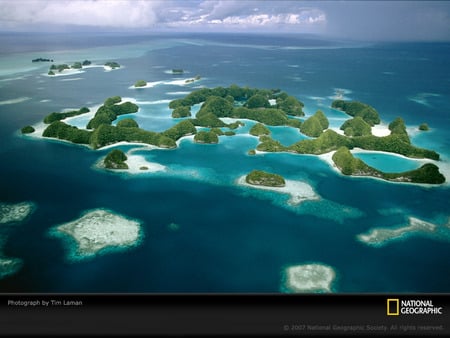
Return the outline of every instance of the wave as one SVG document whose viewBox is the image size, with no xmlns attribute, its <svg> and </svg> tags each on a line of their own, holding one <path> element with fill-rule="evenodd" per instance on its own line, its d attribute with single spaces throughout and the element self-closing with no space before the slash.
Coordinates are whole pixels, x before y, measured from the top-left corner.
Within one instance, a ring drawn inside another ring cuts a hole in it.
<svg viewBox="0 0 450 338">
<path fill-rule="evenodd" d="M 1 101 L 0 100 L 0 105 L 7 105 L 19 103 L 27 101 L 31 99 L 30 97 L 21 97 L 13 99 L 12 99 Z"/>
</svg>

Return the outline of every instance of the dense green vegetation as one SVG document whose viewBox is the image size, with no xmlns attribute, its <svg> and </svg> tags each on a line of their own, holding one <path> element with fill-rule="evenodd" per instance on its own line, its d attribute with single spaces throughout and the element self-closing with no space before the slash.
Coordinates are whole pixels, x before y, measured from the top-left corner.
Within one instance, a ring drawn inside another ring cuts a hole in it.
<svg viewBox="0 0 450 338">
<path fill-rule="evenodd" d="M 166 136 L 176 141 L 177 140 L 184 136 L 195 134 L 196 134 L 197 131 L 195 127 L 192 123 L 192 122 L 188 120 L 184 120 L 167 130 L 162 133 L 162 135 Z"/>
<path fill-rule="evenodd" d="M 367 104 L 361 102 L 353 101 L 347 102 L 343 100 L 336 100 L 332 102 L 332 108 L 338 109 L 343 111 L 349 115 L 355 117 L 359 116 L 367 123 L 371 126 L 373 126 L 380 123 L 380 119 L 378 113 L 374 108 Z"/>
<path fill-rule="evenodd" d="M 61 72 L 65 70 L 70 69 L 70 66 L 66 64 L 62 64 L 56 65 L 54 64 L 50 66 L 50 72 L 51 70 L 54 74 L 54 70 L 55 71 Z"/>
<path fill-rule="evenodd" d="M 313 154 L 317 155 L 329 152 L 337 149 L 342 146 L 346 146 L 352 149 L 352 144 L 351 139 L 345 136 L 339 134 L 332 130 L 327 130 L 318 137 L 319 138 L 307 140 L 302 140 L 286 148 L 287 151 L 303 154 Z"/>
<path fill-rule="evenodd" d="M 379 171 L 369 166 L 361 160 L 354 157 L 351 153 L 349 149 L 344 146 L 341 147 L 333 154 L 332 159 L 336 165 L 344 175 L 348 175 L 373 176 L 379 177 L 380 175 Z"/>
<path fill-rule="evenodd" d="M 126 102 L 119 104 L 122 100 L 120 96 L 115 96 L 109 98 L 105 100 L 104 104 L 98 109 L 95 115 L 88 123 L 86 127 L 88 129 L 94 129 L 98 127 L 103 124 L 107 124 L 110 125 L 113 121 L 117 119 L 117 116 L 127 114 L 136 113 L 139 108 L 136 104 L 130 102 Z"/>
<path fill-rule="evenodd" d="M 182 106 L 175 108 L 172 112 L 172 118 L 180 118 L 189 117 L 191 116 L 191 112 L 189 107 L 183 106 Z"/>
<path fill-rule="evenodd" d="M 29 134 L 34 132 L 35 130 L 35 128 L 29 125 L 27 126 L 26 126 L 21 129 L 21 133 L 24 134 Z"/>
<path fill-rule="evenodd" d="M 104 164 L 105 168 L 112 169 L 128 169 L 128 165 L 124 162 L 127 160 L 127 156 L 122 151 L 118 149 L 115 149 L 108 153 L 104 160 Z"/>
<path fill-rule="evenodd" d="M 148 83 L 144 80 L 139 80 L 135 82 L 134 87 L 145 87 L 147 84 Z"/>
<path fill-rule="evenodd" d="M 193 105 L 203 103 L 193 122 L 196 126 L 215 127 L 227 126 L 219 122 L 208 114 L 213 114 L 216 118 L 226 117 L 251 119 L 269 125 L 289 125 L 290 122 L 299 126 L 299 122 L 292 122 L 287 116 L 288 112 L 293 115 L 301 114 L 298 109 L 303 107 L 303 103 L 286 95 L 281 95 L 280 90 L 269 90 L 244 88 L 233 85 L 227 88 L 217 87 L 212 89 L 204 88 L 195 91 L 189 94 L 184 98 L 171 101 L 168 107 L 175 110 L 180 107 L 187 107 L 191 108 Z M 286 107 L 290 111 L 286 112 L 277 107 L 270 107 L 269 99 L 276 99 L 281 96 L 279 107 Z M 209 115 L 209 121 L 205 122 L 203 118 Z"/>
<path fill-rule="evenodd" d="M 317 112 L 302 123 L 300 127 L 300 131 L 304 134 L 311 137 L 318 137 L 322 134 L 323 130 L 328 128 L 329 124 L 328 120 L 322 111 L 318 110 Z"/>
<path fill-rule="evenodd" d="M 257 150 L 261 151 L 270 152 L 277 152 L 286 151 L 287 149 L 286 147 L 282 145 L 279 141 L 273 139 L 269 136 L 261 136 L 260 139 L 261 143 L 257 145 Z"/>
<path fill-rule="evenodd" d="M 250 129 L 249 133 L 254 136 L 269 135 L 270 135 L 270 131 L 266 126 L 261 123 L 257 123 Z"/>
<path fill-rule="evenodd" d="M 293 96 L 289 96 L 285 93 L 281 93 L 281 94 L 277 96 L 276 100 L 277 108 L 283 110 L 286 114 L 296 116 L 304 116 L 304 114 L 303 110 L 304 104 Z"/>
<path fill-rule="evenodd" d="M 356 117 L 348 120 L 344 122 L 340 129 L 343 130 L 345 135 L 350 137 L 359 136 L 364 136 L 371 135 L 371 126 L 367 123 L 366 123 L 362 117 L 358 116 Z"/>
<path fill-rule="evenodd" d="M 218 136 L 215 132 L 211 131 L 198 131 L 194 137 L 194 141 L 197 143 L 202 143 L 215 144 L 219 142 L 219 140 Z"/>
<path fill-rule="evenodd" d="M 51 113 L 45 117 L 43 121 L 44 121 L 45 124 L 49 124 L 53 122 L 62 120 L 69 117 L 72 117 L 87 113 L 90 111 L 88 107 L 83 107 L 78 110 L 60 113 L 55 112 Z"/>
<path fill-rule="evenodd" d="M 190 119 L 190 121 L 196 126 L 213 128 L 214 127 L 224 127 L 228 125 L 225 123 L 212 113 L 208 113 L 204 115 L 203 114 L 200 118 Z"/>
<path fill-rule="evenodd" d="M 269 173 L 264 171 L 258 170 L 253 170 L 253 171 L 249 173 L 246 177 L 246 182 L 249 184 L 253 185 L 257 185 L 273 187 L 284 187 L 286 183 L 284 178 L 281 176 L 277 174 Z"/>
<path fill-rule="evenodd" d="M 89 122 L 86 128 L 94 130 L 82 130 L 66 124 L 60 120 L 88 112 L 88 108 L 62 113 L 51 113 L 43 119 L 49 125 L 42 136 L 61 139 L 76 143 L 89 145 L 94 149 L 123 141 L 149 144 L 166 148 L 175 148 L 177 140 L 186 135 L 194 135 L 194 141 L 198 143 L 218 143 L 221 135 L 236 135 L 231 129 L 236 129 L 244 123 L 237 121 L 228 125 L 220 119 L 224 117 L 254 120 L 258 122 L 249 131 L 251 135 L 258 136 L 260 141 L 256 150 L 268 152 L 290 152 L 302 154 L 322 154 L 338 149 L 333 159 L 344 174 L 369 175 L 391 180 L 409 181 L 419 183 L 442 183 L 443 177 L 439 172 L 437 167 L 431 164 L 410 172 L 396 174 L 384 173 L 370 167 L 360 160 L 353 157 L 349 150 L 357 147 L 368 150 L 383 151 L 400 154 L 415 158 L 428 158 L 439 161 L 439 154 L 433 151 L 416 147 L 411 144 L 403 119 L 399 117 L 389 124 L 390 136 L 378 137 L 371 134 L 371 125 L 377 123 L 378 113 L 371 107 L 361 102 L 345 102 L 339 99 L 333 102 L 334 107 L 343 110 L 355 117 L 345 122 L 341 127 L 345 136 L 328 129 L 330 123 L 324 113 L 320 110 L 303 122 L 287 115 L 302 115 L 303 104 L 295 98 L 277 90 L 265 90 L 244 88 L 233 85 L 227 88 L 219 87 L 211 89 L 203 88 L 189 94 L 184 98 L 171 101 L 169 105 L 173 110 L 172 116 L 181 118 L 190 116 L 190 110 L 193 104 L 203 103 L 195 118 L 184 119 L 174 126 L 163 132 L 154 132 L 141 129 L 134 119 L 126 118 L 118 122 L 116 126 L 112 126 L 112 121 L 116 120 L 119 115 L 135 113 L 139 108 L 135 103 L 123 102 L 121 96 L 114 96 L 106 99 Z M 301 132 L 315 138 L 300 141 L 286 147 L 278 141 L 271 138 L 267 125 L 281 125 L 299 128 Z M 22 128 L 23 133 L 35 131 L 32 126 Z M 197 131 L 196 126 L 212 129 Z M 270 106 L 269 100 L 275 100 L 278 104 Z M 254 149 L 247 154 L 256 154 Z M 222 130 L 223 127 L 229 127 L 227 131 Z"/>
<path fill-rule="evenodd" d="M 123 119 L 118 122 L 117 123 L 117 127 L 132 128 L 139 128 L 139 126 L 137 122 L 133 119 L 129 118 L 124 118 L 126 119 Z"/>
<path fill-rule="evenodd" d="M 81 69 L 82 67 L 82 66 L 81 62 L 75 62 L 71 67 L 71 68 L 76 69 Z"/>
<path fill-rule="evenodd" d="M 124 128 L 103 124 L 102 124 L 92 132 L 89 144 L 93 149 L 97 149 L 109 145 L 124 141 L 127 142 L 132 142 L 149 144 L 164 148 L 175 148 L 176 144 L 174 140 L 160 133 L 148 131 L 138 128 Z"/>
<path fill-rule="evenodd" d="M 206 100 L 202 105 L 200 109 L 196 115 L 197 118 L 201 118 L 201 117 L 211 113 L 218 117 L 230 117 L 232 113 L 234 108 L 233 103 L 226 99 L 222 97 L 216 96 L 209 96 Z"/>
<path fill-rule="evenodd" d="M 119 64 L 116 62 L 107 62 L 106 61 L 105 66 L 109 67 L 113 69 L 120 68 L 120 64 Z"/>
<path fill-rule="evenodd" d="M 427 123 L 423 123 L 419 125 L 418 129 L 422 131 L 428 131 L 429 129 L 429 127 Z"/>
<path fill-rule="evenodd" d="M 65 70 L 70 69 L 78 69 L 76 70 L 82 69 L 84 65 L 85 66 L 91 65 L 91 61 L 87 60 L 82 61 L 84 62 L 75 62 L 70 66 L 66 64 L 61 64 L 57 65 L 53 64 L 51 65 L 49 70 L 48 75 L 55 75 L 55 71 L 57 71 L 60 73 Z M 53 60 L 43 59 L 41 60 L 45 61 L 49 61 L 53 62 Z M 34 59 L 33 62 L 35 62 Z"/>
<path fill-rule="evenodd" d="M 78 144 L 84 144 L 89 145 L 92 133 L 91 131 L 78 129 L 77 127 L 68 125 L 61 121 L 56 121 L 52 123 L 44 130 L 43 135 L 45 137 L 57 138 L 62 140 L 66 140 Z"/>
<path fill-rule="evenodd" d="M 261 94 L 256 94 L 252 96 L 245 102 L 244 106 L 250 109 L 261 108 L 268 108 L 271 106 L 269 102 L 267 97 Z"/>
<path fill-rule="evenodd" d="M 373 150 L 382 151 L 400 154 L 412 158 L 427 158 L 435 160 L 439 160 L 439 154 L 434 151 L 416 147 L 411 144 L 407 135 L 392 134 L 384 137 L 377 137 L 372 135 L 352 138 L 352 147 L 358 147 L 367 150 Z"/>
<path fill-rule="evenodd" d="M 337 167 L 341 170 L 342 173 L 346 175 L 367 176 L 371 176 L 380 178 L 391 181 L 436 184 L 441 184 L 445 182 L 445 177 L 439 172 L 439 168 L 435 165 L 431 163 L 424 164 L 424 165 L 417 169 L 410 171 L 398 173 L 385 173 L 367 165 L 361 160 L 354 157 L 351 153 L 349 149 L 345 147 L 340 147 L 335 153 L 332 158 Z"/>
</svg>

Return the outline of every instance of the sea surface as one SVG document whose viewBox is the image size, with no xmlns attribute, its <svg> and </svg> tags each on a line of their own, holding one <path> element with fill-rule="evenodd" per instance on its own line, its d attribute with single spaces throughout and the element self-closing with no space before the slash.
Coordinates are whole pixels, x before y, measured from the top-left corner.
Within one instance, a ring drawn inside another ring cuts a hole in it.
<svg viewBox="0 0 450 338">
<path fill-rule="evenodd" d="M 317 156 L 289 154 L 246 154 L 259 143 L 247 133 L 255 122 L 246 120 L 235 136 L 221 136 L 218 145 L 198 145 L 186 137 L 175 150 L 155 150 L 133 145 L 121 145 L 116 147 L 168 167 L 166 172 L 133 174 L 108 172 L 95 166 L 111 149 L 93 151 L 86 147 L 21 135 L 21 127 L 38 123 L 50 112 L 98 106 L 108 97 L 116 95 L 136 100 L 141 109 L 133 118 L 145 129 L 162 132 L 180 121 L 172 117 L 167 103 L 201 87 L 238 85 L 260 88 L 279 88 L 305 103 L 306 118 L 319 109 L 329 117 L 331 128 L 338 128 L 349 116 L 329 108 L 336 97 L 362 101 L 375 107 L 386 125 L 400 115 L 406 122 L 413 144 L 438 151 L 444 165 L 450 161 L 450 43 L 363 43 L 321 40 L 293 35 L 236 35 L 218 34 L 140 35 L 84 34 L 0 34 L 0 203 L 33 202 L 36 209 L 25 221 L 12 225 L 0 224 L 0 256 L 20 259 L 24 263 L 17 272 L 0 279 L 0 292 L 29 292 L 278 293 L 284 291 L 284 271 L 289 266 L 316 263 L 332 267 L 338 276 L 331 287 L 337 293 L 420 292 L 450 292 L 450 188 L 448 183 L 438 186 L 391 183 L 376 179 L 344 177 Z M 77 219 L 87 211 L 101 208 L 141 221 L 144 237 L 141 244 L 124 251 L 108 252 L 82 261 L 72 261 L 68 255 L 70 242 L 48 235 L 51 228 Z M 238 186 L 235 180 L 254 169 L 265 170 L 310 184 L 321 199 L 290 206 L 288 195 Z M 375 228 L 397 228 L 408 224 L 410 216 L 437 225 L 435 233 L 413 233 L 377 247 L 358 241 L 357 235 Z M 123 66 L 119 70 L 106 71 L 101 67 L 88 68 L 77 74 L 53 77 L 46 76 L 50 63 L 31 63 L 32 58 L 53 58 L 56 64 L 88 60 L 99 66 L 114 60 Z M 357 155 L 370 165 L 388 172 L 411 170 L 418 167 L 417 161 L 375 152 Z M 292 127 L 270 127 L 274 138 L 287 145 L 307 137 Z M 150 88 L 132 89 L 132 84 L 142 79 L 155 84 Z M 84 127 L 89 118 L 82 116 L 71 120 L 72 125 Z M 425 121 L 431 128 L 426 132 L 418 132 L 417 127 Z M 172 76 L 170 69 L 184 68 L 185 74 Z M 201 75 L 200 81 L 186 84 L 183 80 Z"/>
</svg>

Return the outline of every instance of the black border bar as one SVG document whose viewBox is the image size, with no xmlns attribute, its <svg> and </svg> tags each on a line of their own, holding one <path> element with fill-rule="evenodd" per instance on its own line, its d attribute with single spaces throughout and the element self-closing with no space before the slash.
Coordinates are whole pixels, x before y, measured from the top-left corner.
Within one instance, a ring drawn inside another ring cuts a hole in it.
<svg viewBox="0 0 450 338">
<path fill-rule="evenodd" d="M 306 295 L 271 294 L 219 294 L 28 294 L 0 294 L 0 335 L 80 336 L 85 335 L 122 336 L 316 336 L 450 336 L 450 294 L 371 294 L 367 295 L 341 294 L 326 295 L 322 294 Z M 412 314 L 400 313 L 396 316 L 388 307 L 388 299 L 398 300 L 400 307 L 410 300 L 432 305 L 436 310 L 428 314 Z"/>
</svg>

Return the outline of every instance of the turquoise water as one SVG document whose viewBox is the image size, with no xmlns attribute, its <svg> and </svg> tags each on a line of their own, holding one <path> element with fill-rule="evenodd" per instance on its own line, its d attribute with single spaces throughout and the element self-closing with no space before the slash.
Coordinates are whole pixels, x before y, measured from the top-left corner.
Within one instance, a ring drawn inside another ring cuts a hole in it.
<svg viewBox="0 0 450 338">
<path fill-rule="evenodd" d="M 186 138 L 173 150 L 150 149 L 130 145 L 117 147 L 167 167 L 165 172 L 130 174 L 104 171 L 94 166 L 109 150 L 94 151 L 70 144 L 21 136 L 17 131 L 25 125 L 38 123 L 50 112 L 100 105 L 107 97 L 118 95 L 136 100 L 141 109 L 133 117 L 144 129 L 163 131 L 180 121 L 171 118 L 167 103 L 200 87 L 239 85 L 262 88 L 279 88 L 305 102 L 306 118 L 320 108 L 329 118 L 331 128 L 338 128 L 348 116 L 329 107 L 338 92 L 348 99 L 366 102 L 374 106 L 387 124 L 401 114 L 410 130 L 413 144 L 438 151 L 446 162 L 450 157 L 450 109 L 448 44 L 415 44 L 355 45 L 351 48 L 299 49 L 305 42 L 293 36 L 279 39 L 269 36 L 208 35 L 117 37 L 108 41 L 98 36 L 43 36 L 36 37 L 23 36 L 0 41 L 4 47 L 0 55 L 0 155 L 5 159 L 0 169 L 0 203 L 33 202 L 37 209 L 22 224 L 0 225 L 0 255 L 22 259 L 24 264 L 18 272 L 0 280 L 1 292 L 280 292 L 284 269 L 291 265 L 320 263 L 333 267 L 339 277 L 332 289 L 339 292 L 448 292 L 450 283 L 449 205 L 450 191 L 448 184 L 437 187 L 392 183 L 366 178 L 344 177 L 316 156 L 284 153 L 247 155 L 259 142 L 247 133 L 255 122 L 245 120 L 234 136 L 221 136 L 218 145 L 199 145 Z M 86 210 L 105 208 L 141 222 L 145 238 L 140 245 L 127 251 L 105 254 L 86 261 L 69 262 L 67 243 L 47 234 L 54 226 L 78 219 Z M 290 206 L 289 195 L 238 186 L 235 180 L 254 169 L 276 172 L 291 180 L 301 180 L 313 188 L 320 199 Z M 418 234 L 376 249 L 360 242 L 355 237 L 375 227 L 396 227 L 407 224 L 409 215 L 436 224 L 439 230 L 430 235 Z M 49 64 L 31 64 L 31 58 L 54 57 L 57 63 L 90 59 L 99 64 L 113 59 L 123 65 L 122 69 L 105 73 L 102 67 L 86 69 L 84 73 L 52 78 L 45 76 Z M 393 155 L 361 154 L 367 163 L 384 171 L 411 170 L 417 163 Z M 307 137 L 290 127 L 270 127 L 272 137 L 286 146 Z M 137 90 L 129 88 L 139 79 L 157 83 L 154 87 Z M 201 74 L 202 80 L 188 85 L 176 81 Z M 427 122 L 432 130 L 424 134 L 414 131 L 421 122 Z M 88 120 L 85 115 L 71 120 L 72 124 L 82 128 Z M 167 71 L 173 68 L 184 68 L 187 74 L 175 77 Z"/>
<path fill-rule="evenodd" d="M 353 154 L 357 158 L 363 160 L 366 164 L 384 172 L 393 173 L 403 172 L 413 170 L 418 168 L 422 165 L 419 162 L 402 157 L 394 155 L 387 154 L 374 152 L 360 153 L 357 152 Z"/>
</svg>

